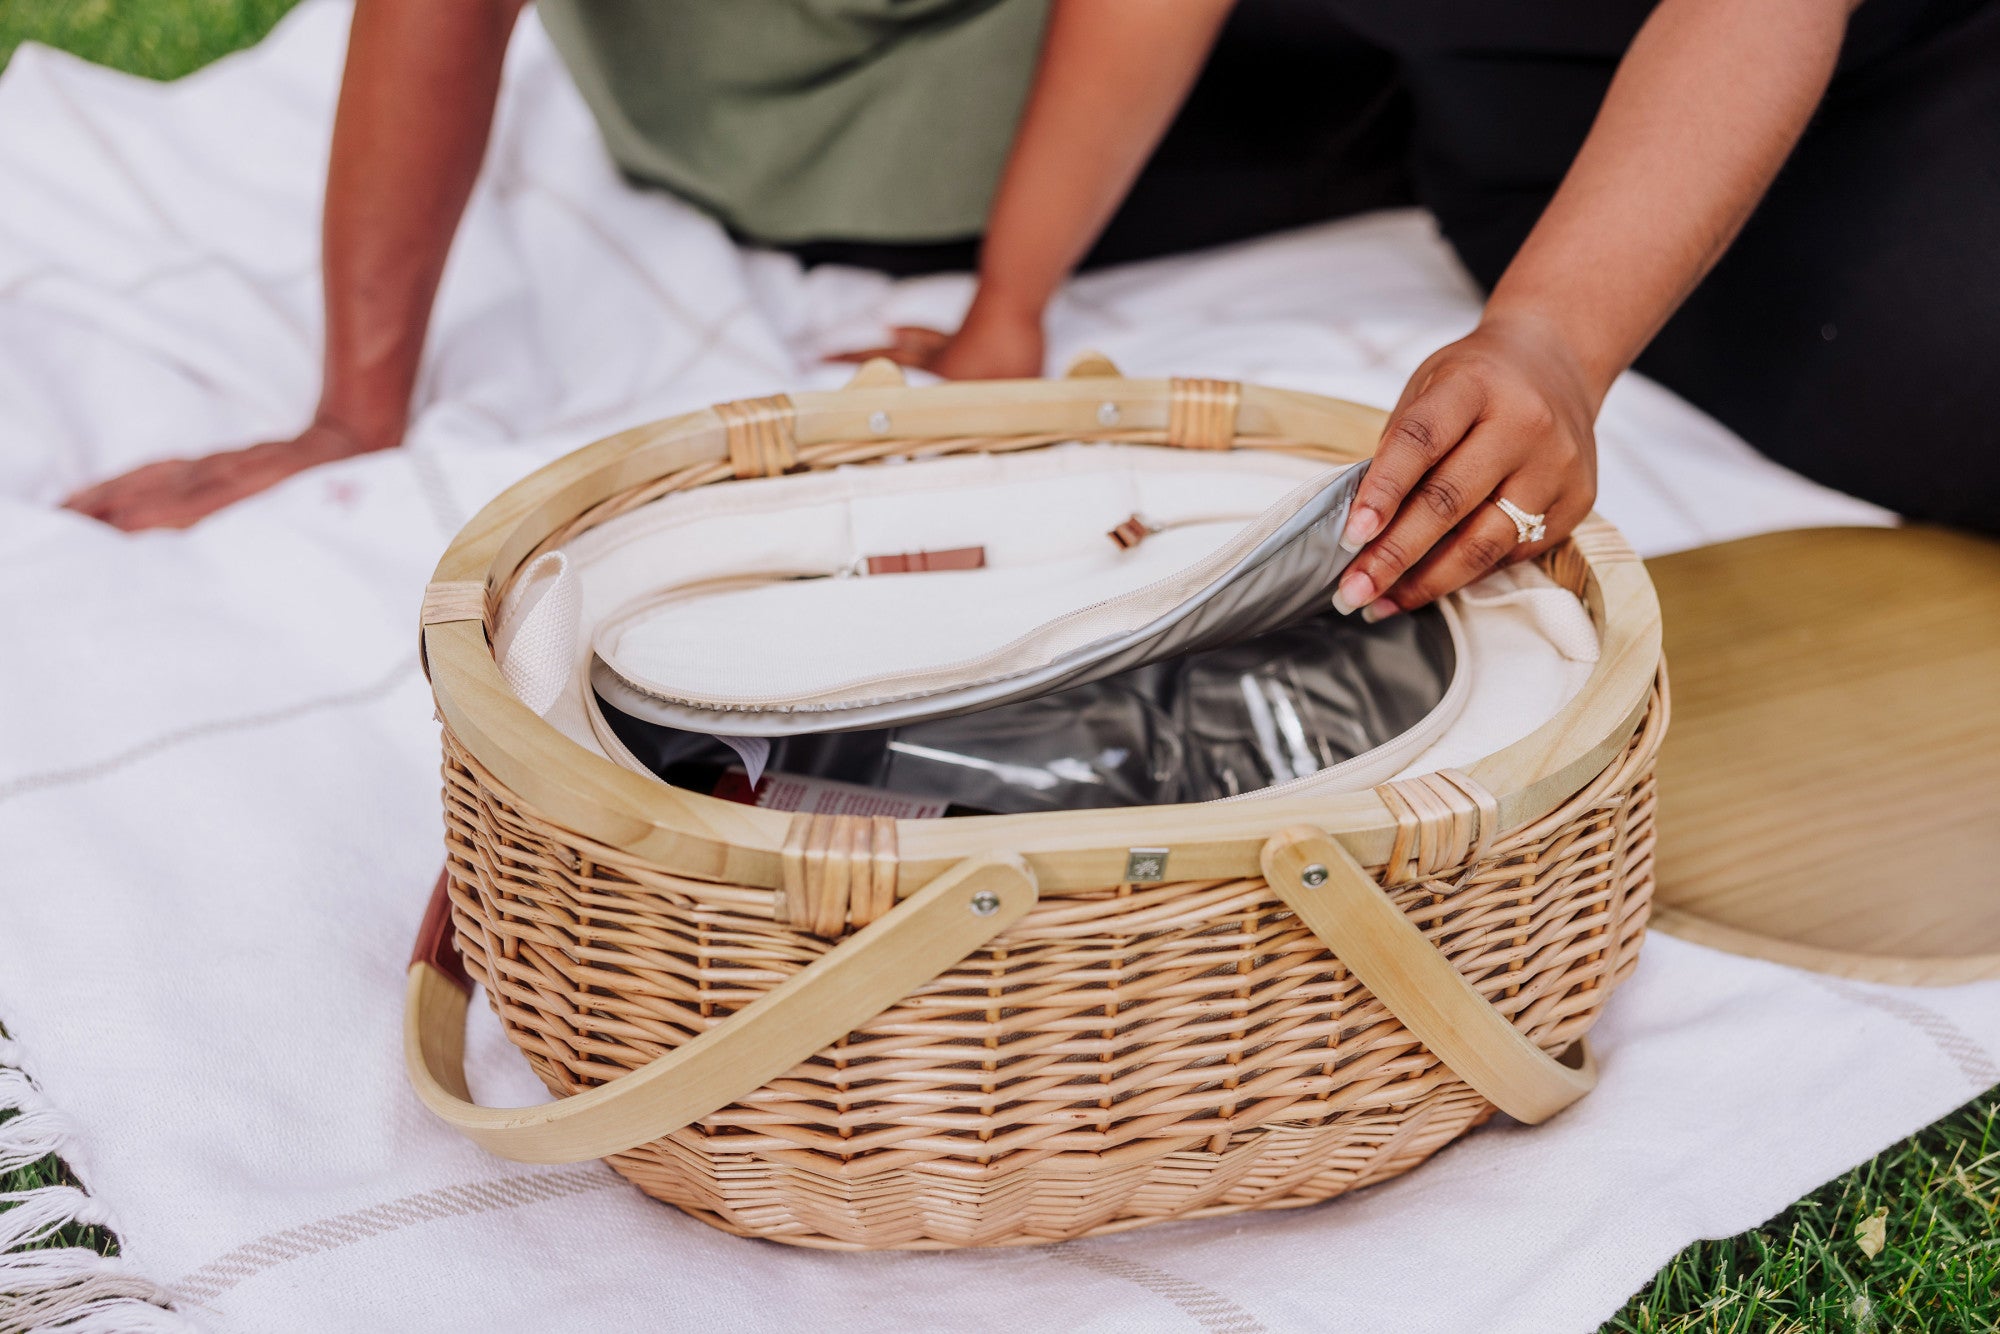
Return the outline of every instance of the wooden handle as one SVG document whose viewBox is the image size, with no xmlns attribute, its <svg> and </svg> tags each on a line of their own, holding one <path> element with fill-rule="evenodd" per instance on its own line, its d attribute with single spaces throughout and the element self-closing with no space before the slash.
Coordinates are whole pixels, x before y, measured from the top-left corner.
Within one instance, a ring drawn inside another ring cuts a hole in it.
<svg viewBox="0 0 2000 1334">
<path fill-rule="evenodd" d="M 564 1163 L 603 1157 L 658 1139 L 740 1099 L 876 1017 L 1020 919 L 1039 898 L 1034 875 L 1019 857 L 991 853 L 961 862 L 776 988 L 695 1039 L 604 1085 L 542 1105 L 501 1110 L 472 1103 L 462 1069 L 468 990 L 425 957 L 412 962 L 407 982 L 404 1044 L 407 1073 L 420 1099 L 442 1119 L 493 1153 L 521 1162 Z"/>
<path fill-rule="evenodd" d="M 1260 861 L 1272 889 L 1347 968 L 1452 1072 L 1514 1119 L 1535 1125 L 1557 1114 L 1595 1086 L 1596 1068 L 1584 1043 L 1572 1049 L 1575 1067 L 1544 1053 L 1487 1002 L 1393 902 L 1342 845 L 1317 828 L 1303 827 L 1283 831 L 1265 844 Z"/>
</svg>

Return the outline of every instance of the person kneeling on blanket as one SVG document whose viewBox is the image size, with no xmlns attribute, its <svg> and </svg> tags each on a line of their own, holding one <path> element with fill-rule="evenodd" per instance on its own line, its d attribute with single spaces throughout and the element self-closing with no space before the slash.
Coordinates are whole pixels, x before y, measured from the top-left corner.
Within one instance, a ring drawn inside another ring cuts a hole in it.
<svg viewBox="0 0 2000 1334">
<path fill-rule="evenodd" d="M 1636 364 L 1790 467 L 1911 516 L 2000 531 L 2000 450 L 1991 449 L 1982 387 L 2000 342 L 2000 179 L 1989 160 L 2000 124 L 2000 0 L 1771 0 L 1432 3 L 1187 0 L 1143 7 L 1114 0 L 856 0 L 713 6 L 693 0 L 541 0 L 539 11 L 625 173 L 704 207 L 743 241 L 900 275 L 979 265 L 976 298 L 956 335 L 902 329 L 890 355 L 954 378 L 1040 375 L 1045 306 L 1076 266 L 1172 252 L 1390 204 L 1423 203 L 1489 296 L 1476 329 L 1423 362 L 1397 402 L 1345 535 L 1360 550 L 1336 603 L 1373 619 L 1419 605 L 1562 539 L 1595 501 L 1594 417 L 1615 376 Z M 434 292 L 484 150 L 518 0 L 357 1 L 334 135 L 324 220 L 326 351 L 321 404 L 297 439 L 141 468 L 71 497 L 69 507 L 127 529 L 184 525 L 318 462 L 397 445 L 404 429 Z"/>
</svg>

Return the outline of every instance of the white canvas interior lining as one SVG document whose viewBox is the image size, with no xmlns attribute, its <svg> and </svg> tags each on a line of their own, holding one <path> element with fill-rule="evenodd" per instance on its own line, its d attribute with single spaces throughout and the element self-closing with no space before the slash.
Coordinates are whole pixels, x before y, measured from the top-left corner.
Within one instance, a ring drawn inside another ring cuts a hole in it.
<svg viewBox="0 0 2000 1334">
<path fill-rule="evenodd" d="M 637 763 L 600 739 L 587 679 L 593 643 L 608 620 L 660 589 L 757 571 L 819 573 L 847 569 L 866 556 L 985 544 L 989 569 L 755 585 L 733 593 L 690 598 L 674 609 L 675 641 L 662 617 L 645 648 L 731 693 L 767 693 L 968 655 L 967 645 L 1005 643 L 1024 626 L 1079 605 L 1101 590 L 1130 588 L 1186 568 L 1241 534 L 1243 521 L 1197 523 L 1159 533 L 1124 553 L 1105 534 L 1132 512 L 1162 525 L 1221 515 L 1257 516 L 1304 481 L 1325 473 L 1325 464 L 1255 450 L 1209 455 L 1120 445 L 1071 445 L 1019 455 L 984 455 L 800 475 L 678 493 L 592 530 L 526 570 L 501 612 L 496 638 L 509 685 L 569 738 L 630 768 Z M 1345 790 L 1474 760 L 1526 735 L 1575 695 L 1596 657 L 1596 635 L 1580 602 L 1530 566 L 1491 575 L 1455 600 L 1463 652 L 1452 696 L 1412 733 L 1286 790 Z M 538 629 L 522 628 L 539 608 Z"/>
<path fill-rule="evenodd" d="M 1552 717 L 1582 690 L 1599 656 L 1598 633 L 1581 601 L 1531 563 L 1494 571 L 1451 597 L 1465 630 L 1466 650 L 1460 661 L 1466 688 L 1464 703 L 1449 726 L 1407 764 L 1377 782 L 1470 765 L 1515 743 Z M 1349 782 L 1331 790 L 1354 790 L 1374 783 Z"/>
</svg>

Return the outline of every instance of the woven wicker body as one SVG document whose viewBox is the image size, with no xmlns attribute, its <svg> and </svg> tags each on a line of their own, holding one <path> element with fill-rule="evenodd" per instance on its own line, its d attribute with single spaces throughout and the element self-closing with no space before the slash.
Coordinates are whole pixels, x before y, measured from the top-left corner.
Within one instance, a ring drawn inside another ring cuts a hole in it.
<svg viewBox="0 0 2000 1334">
<path fill-rule="evenodd" d="M 1667 719 L 1649 587 L 1614 532 L 1598 523 L 1544 559 L 1551 574 L 1583 595 L 1606 634 L 1606 658 L 1582 698 L 1528 741 L 1449 783 L 1418 781 L 1317 803 L 1259 803 L 924 822 L 834 822 L 726 806 L 627 775 L 564 741 L 498 724 L 470 683 L 485 642 L 441 637 L 485 621 L 479 598 L 452 598 L 449 555 L 427 611 L 427 644 L 444 720 L 450 915 L 467 968 L 545 1084 L 564 1098 L 602 1089 L 713 1032 L 980 847 L 1023 855 L 1032 903 L 1000 931 L 779 1076 L 721 1091 L 702 1115 L 608 1158 L 637 1187 L 730 1231 L 825 1248 L 935 1247 L 1048 1242 L 1169 1219 L 1308 1204 L 1407 1171 L 1494 1110 L 1310 930 L 1256 859 L 1261 836 L 1304 820 L 1367 865 L 1395 908 L 1513 1029 L 1548 1054 L 1576 1044 L 1637 958 L 1652 890 L 1653 760 Z M 745 475 L 901 453 L 1035 446 L 1077 436 L 1245 446 L 1234 400 L 1218 428 L 1213 391 L 1114 380 L 1130 397 L 1161 397 L 1168 420 L 1150 431 L 1067 431 L 1035 421 L 982 436 L 938 428 L 925 437 L 801 447 L 789 418 L 727 410 L 698 424 L 729 455 L 626 470 L 568 492 L 486 538 L 486 606 L 532 553 L 668 490 Z M 1338 404 L 1337 429 L 1296 429 L 1254 443 L 1346 459 L 1372 443 L 1374 415 Z M 452 1038 L 450 1014 L 410 1037 L 420 1091 Z M 1171 880 L 1123 883 L 1127 851 L 1164 846 Z M 591 779 L 585 791 L 534 760 L 537 747 Z M 657 801 L 649 825 L 616 805 Z M 888 391 L 899 410 L 924 391 Z"/>
</svg>

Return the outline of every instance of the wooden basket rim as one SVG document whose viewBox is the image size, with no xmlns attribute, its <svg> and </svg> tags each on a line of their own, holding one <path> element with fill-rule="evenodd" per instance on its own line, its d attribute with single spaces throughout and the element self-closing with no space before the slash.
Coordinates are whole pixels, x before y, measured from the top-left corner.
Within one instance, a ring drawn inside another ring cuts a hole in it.
<svg viewBox="0 0 2000 1334">
<path fill-rule="evenodd" d="M 573 742 L 525 706 L 506 685 L 488 645 L 484 616 L 426 620 L 421 641 L 440 719 L 481 766 L 538 814 L 586 838 L 689 878 L 765 888 L 782 884 L 781 854 L 794 817 L 675 788 L 633 773 Z M 1124 882 L 1129 851 L 1165 847 L 1171 880 L 1257 876 L 1261 846 L 1274 830 L 1306 823 L 1326 830 L 1366 866 L 1388 860 L 1398 821 L 1373 790 L 1340 795 L 898 822 L 898 896 L 907 895 L 964 858 L 988 851 L 1018 852 L 1031 864 L 1045 894 L 1097 890 Z M 1466 769 L 1497 801 L 1500 828 L 1515 829 L 1549 814 L 1604 770 L 1633 736 L 1650 699 L 1661 654 L 1660 608 L 1645 567 L 1606 522 L 1593 515 L 1568 544 L 1584 568 L 1584 599 L 1601 632 L 1601 656 L 1578 695 L 1533 733 Z M 842 390 L 791 394 L 793 439 L 802 446 L 838 442 L 894 443 L 1019 437 L 1102 438 L 1111 419 L 1125 432 L 1167 430 L 1173 381 L 1096 377 L 945 384 L 918 388 L 862 382 Z M 489 606 L 531 553 L 589 508 L 675 471 L 728 458 L 725 421 L 713 406 L 618 433 L 555 460 L 502 492 L 461 529 L 436 566 L 434 585 L 480 583 Z M 1244 383 L 1235 421 L 1245 447 L 1313 446 L 1358 458 L 1370 455 L 1387 414 L 1349 401 Z"/>
</svg>

